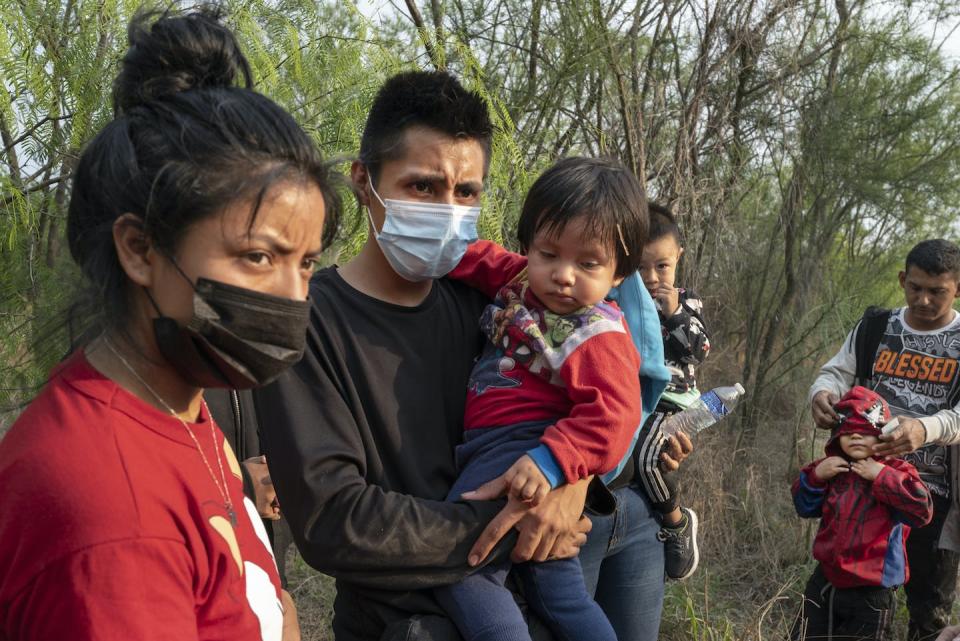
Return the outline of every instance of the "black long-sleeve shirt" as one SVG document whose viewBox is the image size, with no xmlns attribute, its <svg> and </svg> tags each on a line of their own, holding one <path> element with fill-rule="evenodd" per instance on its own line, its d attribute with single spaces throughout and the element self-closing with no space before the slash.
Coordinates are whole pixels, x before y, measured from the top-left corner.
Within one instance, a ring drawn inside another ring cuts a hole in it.
<svg viewBox="0 0 960 641">
<path fill-rule="evenodd" d="M 465 395 L 469 373 L 483 342 L 478 320 L 487 299 L 459 283 L 438 279 L 423 304 L 410 308 L 387 303 L 357 292 L 332 267 L 316 274 L 311 283 L 312 315 L 304 359 L 273 384 L 255 392 L 263 448 L 280 501 L 302 555 L 311 566 L 338 578 L 334 626 L 338 641 L 377 639 L 388 624 L 413 614 L 442 613 L 427 588 L 456 581 L 467 574 L 466 554 L 489 520 L 500 510 L 503 502 L 455 503 L 443 501 L 456 475 L 454 448 L 461 442 Z M 507 541 L 497 549 L 504 555 L 512 542 Z"/>
<path fill-rule="evenodd" d="M 695 368 L 703 363 L 710 350 L 710 343 L 704 320 L 702 299 L 690 290 L 680 289 L 678 307 L 672 316 L 666 317 L 660 312 L 661 326 L 664 342 L 664 352 L 666 364 L 671 373 L 671 380 L 667 387 L 668 392 L 685 393 L 696 386 Z"/>
</svg>

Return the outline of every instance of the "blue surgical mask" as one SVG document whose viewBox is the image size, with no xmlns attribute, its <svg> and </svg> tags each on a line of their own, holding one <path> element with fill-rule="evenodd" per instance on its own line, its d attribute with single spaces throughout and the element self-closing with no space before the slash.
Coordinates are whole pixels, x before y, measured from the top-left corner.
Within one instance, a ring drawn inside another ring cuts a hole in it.
<svg viewBox="0 0 960 641">
<path fill-rule="evenodd" d="M 378 233 L 368 206 L 367 210 L 376 240 L 388 262 L 397 274 L 408 281 L 419 282 L 444 276 L 455 268 L 462 258 L 468 245 L 478 239 L 476 225 L 481 208 L 446 204 L 426 203 L 388 199 L 382 200 L 370 182 L 370 190 L 385 209 L 384 225 Z"/>
</svg>

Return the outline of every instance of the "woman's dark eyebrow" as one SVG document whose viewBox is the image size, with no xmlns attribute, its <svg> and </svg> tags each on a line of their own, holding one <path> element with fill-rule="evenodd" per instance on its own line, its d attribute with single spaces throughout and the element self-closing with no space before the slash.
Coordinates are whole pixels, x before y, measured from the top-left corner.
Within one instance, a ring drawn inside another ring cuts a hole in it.
<svg viewBox="0 0 960 641">
<path fill-rule="evenodd" d="M 258 241 L 270 246 L 272 250 L 279 254 L 285 255 L 289 255 L 296 252 L 295 246 L 285 242 L 278 237 L 268 233 L 251 234 L 248 238 L 252 241 Z M 307 251 L 305 255 L 310 257 L 319 256 L 322 252 L 322 247 L 318 246 Z"/>
</svg>

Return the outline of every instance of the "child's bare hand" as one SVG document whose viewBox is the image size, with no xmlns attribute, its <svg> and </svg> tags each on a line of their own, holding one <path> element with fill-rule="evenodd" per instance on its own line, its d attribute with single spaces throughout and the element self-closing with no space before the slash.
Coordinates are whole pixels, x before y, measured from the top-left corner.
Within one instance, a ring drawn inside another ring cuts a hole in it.
<svg viewBox="0 0 960 641">
<path fill-rule="evenodd" d="M 661 450 L 659 466 L 662 471 L 669 472 L 675 471 L 679 469 L 680 465 L 692 452 L 694 448 L 690 438 L 684 431 L 680 431 L 669 437 Z"/>
<path fill-rule="evenodd" d="M 869 458 L 853 462 L 850 467 L 851 470 L 866 480 L 873 481 L 883 469 L 884 465 L 875 459 Z"/>
<path fill-rule="evenodd" d="M 850 464 L 844 459 L 838 456 L 832 456 L 825 459 L 818 464 L 814 472 L 818 480 L 825 481 L 831 479 L 841 473 L 849 472 L 850 468 Z"/>
<path fill-rule="evenodd" d="M 656 292 L 655 296 L 660 302 L 663 313 L 665 317 L 672 316 L 677 310 L 679 306 L 679 290 L 671 285 L 660 284 Z"/>
<path fill-rule="evenodd" d="M 537 465 L 530 456 L 524 455 L 507 470 L 503 475 L 506 482 L 508 494 L 533 506 L 538 505 L 552 488 L 549 482 Z"/>
<path fill-rule="evenodd" d="M 461 497 L 466 500 L 491 500 L 507 494 L 514 498 L 527 504 L 531 507 L 538 505 L 548 493 L 552 489 L 549 482 L 536 464 L 528 455 L 524 455 L 502 475 L 484 484 L 475 490 L 463 493 Z"/>
</svg>

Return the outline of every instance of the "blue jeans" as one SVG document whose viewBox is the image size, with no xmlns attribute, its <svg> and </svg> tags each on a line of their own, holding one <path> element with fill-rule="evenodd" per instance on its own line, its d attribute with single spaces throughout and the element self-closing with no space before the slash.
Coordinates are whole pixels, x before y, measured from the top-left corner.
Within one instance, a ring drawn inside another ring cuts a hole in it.
<svg viewBox="0 0 960 641">
<path fill-rule="evenodd" d="M 549 628 L 557 641 L 619 641 L 603 611 L 587 593 L 579 561 L 575 558 L 541 563 L 527 563 L 514 566 L 514 573 L 523 584 L 524 592 L 530 607 Z M 527 625 L 509 589 L 503 586 L 512 564 L 508 563 L 488 565 L 460 582 L 434 590 L 438 601 L 457 626 L 466 641 L 510 641 L 530 639 Z M 538 446 L 544 430 L 551 421 L 531 421 L 510 426 L 466 430 L 464 443 L 457 447 L 456 453 L 459 475 L 448 495 L 447 501 L 457 501 L 464 491 L 471 490 L 500 475 L 529 450 Z"/>
<path fill-rule="evenodd" d="M 664 546 L 656 537 L 661 525 L 654 516 L 649 499 L 636 487 L 632 485 L 613 492 L 617 505 L 615 513 L 605 516 L 589 515 L 593 524 L 587 543 L 581 550 L 579 556 L 588 593 L 592 594 L 611 622 L 619 641 L 657 641 L 664 595 Z"/>
<path fill-rule="evenodd" d="M 556 641 L 618 641 L 610 624 L 600 607 L 587 595 L 579 562 L 575 558 L 539 563 L 525 563 L 513 566 L 513 573 L 522 581 L 526 598 L 530 607 L 550 629 Z M 438 601 L 457 626 L 465 641 L 514 641 L 531 639 L 528 626 L 509 589 L 503 586 L 512 565 L 508 562 L 488 565 L 459 582 L 435 590 Z"/>
</svg>

